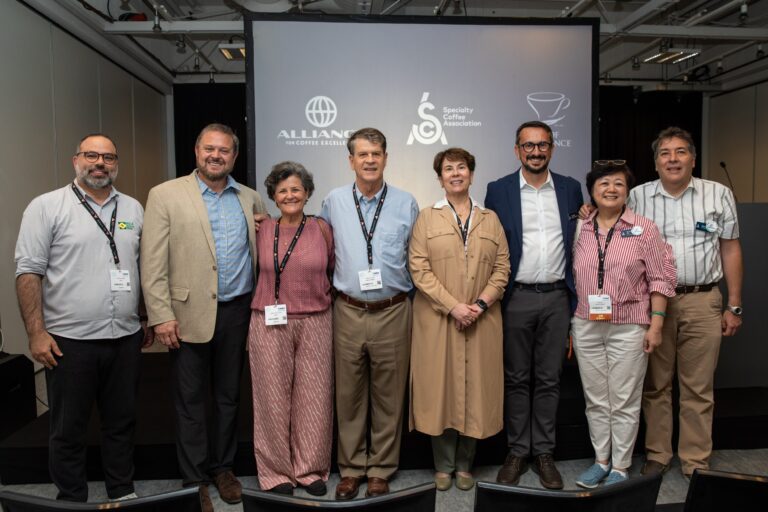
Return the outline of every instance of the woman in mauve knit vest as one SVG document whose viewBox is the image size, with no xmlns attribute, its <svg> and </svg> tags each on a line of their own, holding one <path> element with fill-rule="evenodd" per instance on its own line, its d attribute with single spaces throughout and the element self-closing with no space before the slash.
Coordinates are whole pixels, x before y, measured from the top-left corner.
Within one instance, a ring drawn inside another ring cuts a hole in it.
<svg viewBox="0 0 768 512">
<path fill-rule="evenodd" d="M 301 164 L 287 161 L 276 164 L 264 182 L 268 195 L 280 210 L 280 218 L 262 221 L 257 237 L 259 276 L 253 301 L 248 343 L 253 398 L 255 459 L 261 489 L 289 495 L 298 484 L 312 495 L 325 495 L 331 459 L 333 409 L 333 383 L 331 285 L 329 278 L 333 269 L 333 238 L 330 226 L 321 219 L 304 214 L 304 206 L 314 190 L 312 176 Z"/>
</svg>

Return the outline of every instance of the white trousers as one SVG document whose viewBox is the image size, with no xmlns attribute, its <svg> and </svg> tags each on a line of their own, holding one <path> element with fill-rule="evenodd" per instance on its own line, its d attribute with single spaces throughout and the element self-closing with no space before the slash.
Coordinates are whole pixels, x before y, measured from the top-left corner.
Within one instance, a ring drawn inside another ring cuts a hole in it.
<svg viewBox="0 0 768 512">
<path fill-rule="evenodd" d="M 643 350 L 643 341 L 647 326 L 635 324 L 613 324 L 606 322 L 586 320 L 574 317 L 572 321 L 572 339 L 577 358 L 586 404 L 586 414 L 595 455 L 598 460 L 611 460 L 613 467 L 625 469 L 630 467 L 632 454 L 638 431 L 641 406 L 642 387 L 647 365 L 647 355 Z"/>
</svg>

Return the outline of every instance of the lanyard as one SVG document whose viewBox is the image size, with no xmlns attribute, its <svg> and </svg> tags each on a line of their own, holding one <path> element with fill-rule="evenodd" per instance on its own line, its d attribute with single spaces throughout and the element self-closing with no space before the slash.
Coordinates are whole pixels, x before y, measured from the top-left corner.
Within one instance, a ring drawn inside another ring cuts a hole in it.
<svg viewBox="0 0 768 512">
<path fill-rule="evenodd" d="M 466 245 L 469 227 L 473 209 L 471 199 L 470 202 L 470 208 L 469 213 L 464 225 L 462 226 L 459 215 L 453 205 L 446 199 L 450 207 L 453 211 L 455 215 L 457 222 L 459 228 L 461 232 L 463 242 Z"/>
<path fill-rule="evenodd" d="M 370 230 L 368 232 L 361 210 L 361 206 L 356 194 L 356 185 L 353 184 L 352 192 L 362 231 L 367 244 L 367 253 L 369 268 L 370 270 L 373 266 L 372 238 L 387 194 L 387 186 L 385 183 L 382 194 L 379 200 L 375 211 L 373 220 Z"/>
<path fill-rule="evenodd" d="M 275 290 L 274 295 L 276 304 L 278 304 L 281 275 L 298 240 L 303 230 L 306 223 L 306 215 L 303 215 L 302 220 L 283 258 L 281 263 L 278 263 L 278 250 L 279 232 L 280 218 L 276 223 L 275 227 L 273 251 L 275 275 Z"/>
<path fill-rule="evenodd" d="M 599 264 L 598 267 L 598 290 L 603 291 L 605 268 L 605 259 L 608 247 L 614 233 L 616 227 L 623 213 L 622 209 L 622 213 L 608 232 L 606 237 L 605 248 L 601 248 L 599 239 L 597 218 L 596 214 L 593 220 L 593 224 L 594 232 L 597 244 Z"/>
<path fill-rule="evenodd" d="M 72 183 L 72 189 L 80 202 L 92 217 L 109 241 L 110 248 L 112 253 L 115 265 L 118 266 L 120 262 L 114 237 L 116 220 L 117 202 L 117 197 L 115 197 L 115 206 L 111 216 L 110 225 L 108 230 L 99 216 L 87 202 L 77 187 Z"/>
</svg>

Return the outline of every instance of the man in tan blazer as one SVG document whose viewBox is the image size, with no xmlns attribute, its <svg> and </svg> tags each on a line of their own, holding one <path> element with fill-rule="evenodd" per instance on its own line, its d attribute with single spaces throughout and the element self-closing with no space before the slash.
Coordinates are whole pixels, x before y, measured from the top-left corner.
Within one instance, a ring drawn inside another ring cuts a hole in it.
<svg viewBox="0 0 768 512">
<path fill-rule="evenodd" d="M 231 470 L 236 449 L 236 416 L 243 356 L 250 315 L 250 304 L 257 268 L 255 245 L 254 214 L 266 213 L 264 203 L 256 191 L 239 184 L 230 176 L 238 151 L 239 139 L 227 125 L 212 124 L 205 127 L 198 137 L 195 148 L 197 167 L 191 174 L 154 187 L 149 194 L 141 243 L 141 277 L 149 319 L 158 340 L 170 349 L 172 390 L 176 417 L 177 453 L 184 486 L 199 485 L 204 511 L 213 510 L 207 486 L 212 479 L 224 501 L 235 504 L 241 500 L 241 486 Z M 205 402 L 209 378 L 213 400 L 212 419 L 208 417 Z"/>
</svg>

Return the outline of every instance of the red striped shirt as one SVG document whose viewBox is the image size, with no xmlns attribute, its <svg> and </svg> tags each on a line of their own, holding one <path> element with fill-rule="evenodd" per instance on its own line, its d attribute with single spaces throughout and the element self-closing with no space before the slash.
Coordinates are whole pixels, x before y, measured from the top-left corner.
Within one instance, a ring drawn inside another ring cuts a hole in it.
<svg viewBox="0 0 768 512">
<path fill-rule="evenodd" d="M 605 272 L 603 293 L 612 297 L 612 324 L 650 324 L 650 295 L 653 291 L 669 297 L 675 296 L 676 276 L 676 266 L 671 246 L 664 241 L 654 222 L 627 208 L 618 221 L 605 256 Z M 600 293 L 598 289 L 598 248 L 592 221 L 598 211 L 594 211 L 583 223 L 574 246 L 573 266 L 578 302 L 575 316 L 585 319 L 589 317 L 588 295 Z M 629 230 L 638 225 L 643 229 L 640 235 L 622 236 L 622 231 Z M 600 247 L 604 248 L 607 232 L 599 230 Z"/>
</svg>

